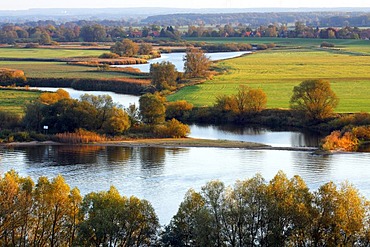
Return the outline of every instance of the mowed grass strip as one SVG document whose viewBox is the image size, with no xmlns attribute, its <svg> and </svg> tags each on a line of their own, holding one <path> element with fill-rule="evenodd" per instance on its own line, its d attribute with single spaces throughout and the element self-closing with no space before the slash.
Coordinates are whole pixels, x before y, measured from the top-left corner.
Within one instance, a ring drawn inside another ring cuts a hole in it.
<svg viewBox="0 0 370 247">
<path fill-rule="evenodd" d="M 214 104 L 217 95 L 227 94 L 228 95 L 237 93 L 239 85 L 245 85 L 255 88 L 261 88 L 266 92 L 268 99 L 267 107 L 272 108 L 288 108 L 291 95 L 294 87 L 304 80 L 311 79 L 328 79 L 340 100 L 337 112 L 359 112 L 361 111 L 370 112 L 370 97 L 368 96 L 370 92 L 370 56 L 356 56 L 345 54 L 338 54 L 322 50 L 316 50 L 302 49 L 300 50 L 273 50 L 257 53 L 243 57 L 220 62 L 218 66 L 230 68 L 229 72 L 225 74 L 217 76 L 203 84 L 184 88 L 167 98 L 171 101 L 180 100 L 184 99 L 197 106 L 210 106 Z"/>
<path fill-rule="evenodd" d="M 36 99 L 38 98 L 41 92 L 35 91 L 20 90 L 16 90 L 0 89 L 0 110 L 3 111 L 10 112 L 16 114 L 20 114 L 20 115 L 24 113 L 24 108 L 23 108 L 26 103 Z"/>
</svg>

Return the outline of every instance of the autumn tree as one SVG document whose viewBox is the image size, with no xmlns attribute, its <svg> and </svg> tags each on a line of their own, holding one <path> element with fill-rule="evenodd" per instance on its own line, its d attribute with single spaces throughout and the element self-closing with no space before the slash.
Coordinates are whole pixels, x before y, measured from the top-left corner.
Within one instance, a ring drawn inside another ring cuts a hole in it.
<svg viewBox="0 0 370 247">
<path fill-rule="evenodd" d="M 164 62 L 151 64 L 150 67 L 151 84 L 155 86 L 155 88 L 159 90 L 170 89 L 175 89 L 177 85 L 177 81 L 178 74 L 174 64 L 170 63 L 172 62 L 168 62 L 162 61 Z"/>
<path fill-rule="evenodd" d="M 175 118 L 181 121 L 190 117 L 190 114 L 193 108 L 193 104 L 190 103 L 184 100 L 181 100 L 173 102 L 168 102 L 166 105 L 166 118 L 169 119 Z"/>
<path fill-rule="evenodd" d="M 239 113 L 256 113 L 260 112 L 264 109 L 266 108 L 267 99 L 266 95 L 262 89 L 254 89 L 241 85 L 239 88 L 238 92 L 235 96 L 235 98 L 237 105 Z"/>
<path fill-rule="evenodd" d="M 211 64 L 210 58 L 205 55 L 202 50 L 196 49 L 189 49 L 186 53 L 184 60 L 185 61 L 184 66 L 185 76 L 189 78 L 200 78 L 207 77 L 209 73 L 209 68 Z"/>
<path fill-rule="evenodd" d="M 150 203 L 145 200 L 141 200 L 133 196 L 129 198 L 120 196 L 119 192 L 112 186 L 108 191 L 98 192 L 92 192 L 85 196 L 81 208 L 81 214 L 85 219 L 79 225 L 78 231 L 79 235 L 79 243 L 83 246 L 149 246 L 151 242 L 155 238 L 159 226 L 157 217 Z"/>
<path fill-rule="evenodd" d="M 10 85 L 16 83 L 23 83 L 27 80 L 26 79 L 24 72 L 22 70 L 18 70 L 5 68 L 0 68 L 0 83 L 2 83 L 2 85 Z"/>
<path fill-rule="evenodd" d="M 240 111 L 238 111 L 238 106 L 237 101 L 235 95 L 219 95 L 217 96 L 216 97 L 216 101 L 213 107 L 219 111 L 230 112 L 232 112 L 236 113 Z"/>
<path fill-rule="evenodd" d="M 53 104 L 60 100 L 65 99 L 70 99 L 70 96 L 68 92 L 62 89 L 59 89 L 55 92 L 45 92 L 40 94 L 39 99 L 42 103 L 47 104 Z"/>
<path fill-rule="evenodd" d="M 165 119 L 165 108 L 164 104 L 165 100 L 163 97 L 158 94 L 146 94 L 142 96 L 141 96 L 139 100 L 140 105 L 139 110 L 140 108 L 140 113 L 142 117 L 143 122 L 149 124 L 156 124 L 163 123 Z"/>
<path fill-rule="evenodd" d="M 291 108 L 299 111 L 305 114 L 307 120 L 321 120 L 326 118 L 332 115 L 334 109 L 338 104 L 339 101 L 335 93 L 331 89 L 329 81 L 320 79 L 318 80 L 307 80 L 294 87 L 292 96 L 290 100 Z"/>
<path fill-rule="evenodd" d="M 122 110 L 118 105 L 113 102 L 112 98 L 108 95 L 100 95 L 96 96 L 88 94 L 85 94 L 80 97 L 81 98 L 81 102 L 85 102 L 91 105 L 95 110 L 90 114 L 93 114 L 95 127 L 94 130 L 111 134 L 116 134 L 121 133 L 129 128 L 130 124 L 129 119 L 127 113 Z"/>
<path fill-rule="evenodd" d="M 29 178 L 22 178 L 14 171 L 8 171 L 0 180 L 0 246 L 27 246 L 29 235 L 29 226 L 32 221 L 32 195 L 34 187 L 33 181 Z"/>
<path fill-rule="evenodd" d="M 111 47 L 110 49 L 112 53 L 115 53 L 121 56 L 131 57 L 137 55 L 139 50 L 139 46 L 136 43 L 129 39 L 124 39 L 122 42 L 118 41 L 112 46 Z"/>
<path fill-rule="evenodd" d="M 149 43 L 144 43 L 140 45 L 139 50 L 140 51 L 138 51 L 140 55 L 150 55 L 153 49 L 153 46 Z"/>
</svg>

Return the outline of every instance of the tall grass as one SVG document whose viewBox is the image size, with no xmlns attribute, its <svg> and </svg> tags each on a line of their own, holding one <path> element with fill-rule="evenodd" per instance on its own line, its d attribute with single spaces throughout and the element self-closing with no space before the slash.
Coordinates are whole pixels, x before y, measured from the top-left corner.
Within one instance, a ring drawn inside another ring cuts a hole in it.
<svg viewBox="0 0 370 247">
<path fill-rule="evenodd" d="M 89 143 L 106 141 L 108 140 L 105 136 L 97 134 L 98 133 L 88 131 L 83 129 L 79 129 L 72 133 L 59 133 L 55 135 L 55 140 L 59 142 L 65 143 L 78 144 L 84 144 Z"/>
</svg>

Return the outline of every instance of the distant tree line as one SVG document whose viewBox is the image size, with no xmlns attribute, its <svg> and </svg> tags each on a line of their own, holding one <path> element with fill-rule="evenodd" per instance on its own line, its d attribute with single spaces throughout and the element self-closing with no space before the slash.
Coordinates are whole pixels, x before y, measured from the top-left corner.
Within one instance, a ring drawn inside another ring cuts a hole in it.
<svg viewBox="0 0 370 247">
<path fill-rule="evenodd" d="M 119 22 L 108 23 L 104 21 L 89 22 L 85 21 L 69 22 L 61 24 L 52 21 L 28 22 L 19 24 L 5 23 L 1 24 L 0 33 L 0 43 L 35 43 L 44 45 L 57 44 L 57 42 L 112 42 L 121 41 L 126 38 L 165 38 L 174 40 L 178 40 L 184 37 L 264 37 L 312 38 L 365 39 L 370 38 L 370 29 L 365 27 L 370 26 L 370 15 L 365 15 L 348 20 L 339 18 L 336 22 L 304 21 L 300 18 L 292 18 L 287 21 L 280 21 L 277 19 L 270 21 L 265 19 L 258 24 L 240 19 L 233 21 L 229 21 L 225 24 L 218 23 L 208 27 L 204 21 L 188 24 L 182 24 L 188 26 L 188 30 L 183 31 L 178 28 L 177 22 L 182 19 L 176 15 L 176 20 L 172 23 L 163 25 L 151 24 L 145 24 L 133 27 Z M 289 27 L 287 23 L 295 23 L 294 29 Z M 274 14 L 270 14 L 274 18 Z"/>
<path fill-rule="evenodd" d="M 224 25 L 232 23 L 246 23 L 252 27 L 257 27 L 263 25 L 267 25 L 271 23 L 293 23 L 299 21 L 311 26 L 334 27 L 351 26 L 368 27 L 370 23 L 370 14 L 365 12 L 333 12 L 327 11 L 313 12 L 315 11 L 307 12 L 278 12 L 267 11 L 263 12 L 225 13 L 202 14 L 198 13 L 171 14 L 150 16 L 141 21 L 145 24 L 154 23 L 160 25 L 171 25 L 178 26 L 197 25 L 201 24 L 208 25 Z"/>
<path fill-rule="evenodd" d="M 249 179 L 237 181 L 234 186 L 226 187 L 223 182 L 217 180 L 209 182 L 201 188 L 200 192 L 190 189 L 169 224 L 161 229 L 154 209 L 148 201 L 134 197 L 121 196 L 113 186 L 108 191 L 92 192 L 82 197 L 77 187 L 72 190 L 60 175 L 50 180 L 41 176 L 36 183 L 29 177 L 21 177 L 14 171 L 9 171 L 0 178 L 0 246 L 180 246 L 221 246 L 368 246 L 370 241 L 369 212 L 368 202 L 350 183 L 344 183 L 338 188 L 332 181 L 322 185 L 315 191 L 311 192 L 301 177 L 295 176 L 290 179 L 280 171 L 268 184 L 259 174 Z"/>
</svg>

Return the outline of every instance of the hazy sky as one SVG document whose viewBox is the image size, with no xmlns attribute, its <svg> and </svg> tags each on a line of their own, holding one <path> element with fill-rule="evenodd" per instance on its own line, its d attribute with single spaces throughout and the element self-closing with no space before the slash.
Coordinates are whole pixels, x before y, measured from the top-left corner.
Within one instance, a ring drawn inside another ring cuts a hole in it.
<svg viewBox="0 0 370 247">
<path fill-rule="evenodd" d="M 106 8 L 145 7 L 167 7 L 190 8 L 242 8 L 275 7 L 293 8 L 300 7 L 370 7 L 370 0 L 297 0 L 64 0 L 60 1 L 56 0 L 1 0 L 0 9 L 3 10 L 14 10 L 34 8 Z"/>
</svg>

